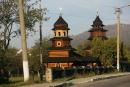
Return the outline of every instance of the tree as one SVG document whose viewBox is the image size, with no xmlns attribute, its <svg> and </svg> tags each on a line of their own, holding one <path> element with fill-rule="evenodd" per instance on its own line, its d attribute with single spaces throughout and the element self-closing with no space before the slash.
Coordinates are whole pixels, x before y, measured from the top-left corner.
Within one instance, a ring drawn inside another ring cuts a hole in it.
<svg viewBox="0 0 130 87">
<path fill-rule="evenodd" d="M 100 59 L 105 66 L 112 66 L 114 64 L 116 57 L 116 46 L 117 48 L 116 43 L 116 39 L 114 38 L 109 38 L 108 40 L 104 41 L 104 44 L 102 44 L 102 49 L 101 47 L 102 51 L 102 54 Z"/>
<path fill-rule="evenodd" d="M 113 65 L 116 58 L 116 42 L 115 38 L 111 38 L 107 40 L 104 41 L 99 38 L 95 38 L 92 42 L 92 55 L 98 58 L 99 58 L 100 62 L 101 60 L 102 65 L 107 66 L 112 66 Z"/>
<path fill-rule="evenodd" d="M 80 44 L 76 47 L 78 53 L 83 56 L 86 56 L 86 51 L 85 53 L 86 48 L 91 47 L 91 42 L 87 40 L 86 40 Z"/>
<path fill-rule="evenodd" d="M 16 25 L 19 25 L 19 17 L 18 12 L 19 8 L 18 10 L 17 0 L 1 0 L 0 3 L 0 40 L 2 40 L 3 47 L 2 47 L 4 51 L 5 54 L 6 52 L 7 51 L 10 44 L 11 39 L 17 36 L 18 35 L 20 35 L 20 31 L 19 28 L 16 27 Z M 25 17 L 25 26 L 27 31 L 30 31 L 26 34 L 28 35 L 31 32 L 35 32 L 35 31 L 34 27 L 37 22 L 39 22 L 39 20 L 42 20 L 41 12 L 44 13 L 45 13 L 45 9 L 34 8 L 36 7 L 34 6 L 38 4 L 38 2 L 39 1 L 35 0 L 37 2 L 32 3 L 31 4 L 32 0 L 25 0 L 24 6 L 25 8 L 24 7 L 25 11 L 24 13 Z"/>
<path fill-rule="evenodd" d="M 12 37 L 16 37 L 17 35 L 21 33 L 19 29 L 19 28 L 15 30 L 14 27 L 15 25 L 19 25 L 19 23 L 21 23 L 19 19 L 20 18 L 21 18 L 21 15 L 19 18 L 19 16 L 18 12 L 22 12 L 18 10 L 21 10 L 19 9 L 18 8 L 18 0 L 4 0 L 0 1 L 0 21 L 1 27 L 0 40 L 2 40 L 3 55 L 2 62 L 2 63 L 4 62 L 3 57 L 4 59 L 8 56 L 6 54 L 11 41 Z M 23 14 L 25 15 L 23 19 L 25 20 L 25 25 L 26 31 L 29 31 L 29 33 L 35 31 L 34 28 L 35 24 L 41 20 L 42 20 L 42 15 L 41 15 L 43 11 L 40 7 L 40 9 L 36 8 L 35 9 L 33 5 L 37 4 L 39 2 L 36 0 L 36 2 L 31 4 L 32 0 L 24 0 L 24 5 L 22 9 L 24 9 L 24 13 Z M 26 78 L 27 76 L 27 81 L 29 78 L 28 66 L 27 68 L 28 64 L 28 61 L 24 62 L 22 62 L 27 64 L 23 64 L 24 74 Z M 22 54 L 26 56 L 22 58 L 24 59 L 22 60 L 27 60 L 26 50 L 22 51 L 26 53 L 24 53 Z M 21 3 L 22 5 L 22 2 Z M 28 33 L 27 34 L 28 36 Z M 25 72 L 26 71 L 28 72 Z"/>
<path fill-rule="evenodd" d="M 104 42 L 99 38 L 94 38 L 92 41 L 92 55 L 98 58 L 102 57 L 101 56 L 102 49 L 101 48 Z"/>
<path fill-rule="evenodd" d="M 130 62 L 130 50 L 128 46 L 127 45 L 123 45 L 121 52 L 122 55 L 124 55 L 120 57 L 123 57 L 120 59 L 124 60 L 128 60 L 129 64 Z"/>
<path fill-rule="evenodd" d="M 85 48 L 83 44 L 81 44 L 76 47 L 77 51 L 80 55 L 84 56 L 85 54 L 84 50 Z"/>
<path fill-rule="evenodd" d="M 6 58 L 4 58 L 5 61 L 2 60 L 3 58 L 3 55 L 0 55 L 1 59 L 0 57 L 1 61 L 0 59 L 0 83 L 5 83 L 9 81 L 10 74 L 12 76 L 14 75 L 12 74 L 17 74 L 17 75 L 21 73 L 22 75 L 22 61 L 20 60 L 22 60 L 21 56 L 18 55 L 17 57 L 16 54 L 18 50 L 15 48 L 9 47 L 7 52 L 6 53 Z M 1 50 L 0 53 L 2 53 Z"/>
<path fill-rule="evenodd" d="M 12 73 L 10 74 L 18 74 L 16 75 L 22 74 L 22 56 L 20 53 L 19 55 L 17 54 L 18 50 L 18 49 L 13 47 L 9 47 L 7 52 L 6 53 L 7 58 L 6 58 L 5 62 L 6 60 L 7 64 L 5 68 L 9 71 Z"/>
<path fill-rule="evenodd" d="M 29 54 L 30 54 L 29 58 L 29 62 L 30 64 L 29 63 L 30 67 L 31 67 L 35 70 L 38 70 L 40 63 L 40 53 L 39 55 L 40 51 L 40 48 L 39 41 L 35 43 L 35 44 L 30 50 Z M 50 40 L 49 42 L 49 37 L 44 37 L 42 41 L 42 46 L 43 52 L 42 50 L 43 54 L 43 58 L 47 58 L 48 56 L 48 49 L 51 45 Z"/>
</svg>

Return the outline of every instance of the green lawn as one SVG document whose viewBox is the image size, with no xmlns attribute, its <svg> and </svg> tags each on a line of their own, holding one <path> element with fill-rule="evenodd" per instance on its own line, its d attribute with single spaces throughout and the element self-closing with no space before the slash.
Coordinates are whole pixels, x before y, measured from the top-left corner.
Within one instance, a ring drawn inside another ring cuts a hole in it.
<svg viewBox="0 0 130 87">
<path fill-rule="evenodd" d="M 27 82 L 22 82 L 24 81 L 22 76 L 17 76 L 19 77 L 12 77 L 10 78 L 10 82 L 7 84 L 1 84 L 0 87 L 16 87 L 24 85 L 36 84 L 37 83 L 43 83 L 39 80 L 38 76 L 34 76 L 34 78 L 30 77 L 30 80 Z"/>
</svg>

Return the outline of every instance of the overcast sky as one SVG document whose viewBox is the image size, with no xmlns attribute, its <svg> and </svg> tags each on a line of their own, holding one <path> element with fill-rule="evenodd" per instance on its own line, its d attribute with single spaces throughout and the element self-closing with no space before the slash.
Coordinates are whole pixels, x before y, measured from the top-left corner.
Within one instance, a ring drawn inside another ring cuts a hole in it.
<svg viewBox="0 0 130 87">
<path fill-rule="evenodd" d="M 47 36 L 52 34 L 51 28 L 52 29 L 53 27 L 54 22 L 55 22 L 59 16 L 60 10 L 59 12 L 59 8 L 60 8 L 64 9 L 62 11 L 63 17 L 69 25 L 70 29 L 70 35 L 75 35 L 83 32 L 86 31 L 92 27 L 90 26 L 95 18 L 97 14 L 97 11 L 99 11 L 99 15 L 102 20 L 103 20 L 105 26 L 106 25 L 111 24 L 115 24 L 116 22 L 116 18 L 115 11 L 114 11 L 117 6 L 124 6 L 130 4 L 130 0 L 42 0 L 42 7 L 46 7 L 48 9 L 47 16 L 50 17 L 50 20 L 46 22 L 43 22 L 43 36 Z M 127 7 L 122 9 L 121 20 L 122 23 L 130 24 L 130 7 Z M 37 41 L 39 37 L 38 32 L 32 37 L 28 38 L 28 47 L 31 47 Z M 19 49 L 20 45 L 20 41 L 16 41 L 16 39 L 12 41 L 12 46 L 17 46 Z M 17 38 L 17 40 L 20 40 L 20 38 Z M 35 28 L 38 29 L 38 27 Z"/>
</svg>

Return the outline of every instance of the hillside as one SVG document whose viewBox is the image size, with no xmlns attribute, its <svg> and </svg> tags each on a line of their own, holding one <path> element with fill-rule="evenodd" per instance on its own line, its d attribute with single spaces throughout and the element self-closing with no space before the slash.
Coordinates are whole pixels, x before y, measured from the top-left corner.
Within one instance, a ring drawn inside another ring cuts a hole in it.
<svg viewBox="0 0 130 87">
<path fill-rule="evenodd" d="M 130 24 L 121 24 L 121 31 L 120 29 L 121 40 L 125 42 L 126 44 L 130 43 Z M 90 34 L 89 33 L 89 32 L 85 31 L 85 32 L 79 34 L 72 37 L 73 38 L 72 45 L 75 46 L 76 46 L 81 43 L 82 43 L 85 39 L 86 41 Z M 104 27 L 107 31 L 108 29 L 107 35 L 108 39 L 110 37 L 116 37 L 116 25 L 107 25 Z"/>
</svg>

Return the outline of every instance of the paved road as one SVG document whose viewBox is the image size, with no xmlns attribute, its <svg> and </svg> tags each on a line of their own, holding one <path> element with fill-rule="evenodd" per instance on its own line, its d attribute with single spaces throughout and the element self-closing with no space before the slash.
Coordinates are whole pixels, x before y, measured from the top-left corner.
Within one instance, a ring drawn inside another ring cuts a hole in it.
<svg viewBox="0 0 130 87">
<path fill-rule="evenodd" d="M 124 76 L 110 79 L 102 80 L 93 82 L 83 83 L 70 86 L 72 87 L 130 87 L 130 75 L 126 76 Z"/>
</svg>

